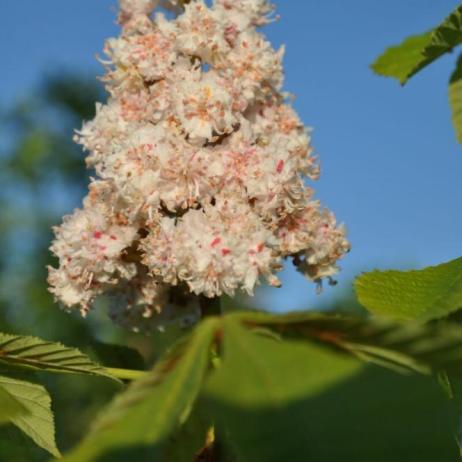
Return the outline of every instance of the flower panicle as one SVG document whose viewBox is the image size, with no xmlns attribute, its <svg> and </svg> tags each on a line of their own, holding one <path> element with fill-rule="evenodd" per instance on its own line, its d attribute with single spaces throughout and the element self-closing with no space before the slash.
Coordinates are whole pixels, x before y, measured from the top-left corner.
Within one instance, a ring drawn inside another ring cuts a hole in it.
<svg viewBox="0 0 462 462">
<path fill-rule="evenodd" d="M 271 20 L 272 6 L 265 0 L 216 0 L 210 7 L 201 0 L 166 2 L 179 13 L 173 20 L 155 10 L 160 2 L 153 0 L 120 0 L 121 36 L 107 40 L 104 50 L 108 58 L 104 80 L 109 96 L 107 104 L 97 104 L 95 118 L 85 123 L 74 139 L 89 153 L 85 162 L 97 172 L 81 208 L 66 218 L 55 230 L 56 237 L 50 250 L 59 258 L 59 268 L 49 268 L 50 291 L 69 309 L 79 307 L 84 315 L 97 297 L 104 294 L 111 302 L 111 317 L 137 328 L 147 323 L 176 316 L 180 312 L 195 317 L 194 296 L 216 297 L 242 290 L 250 294 L 262 279 L 273 286 L 281 285 L 276 275 L 286 258 L 291 258 L 299 270 L 314 282 L 330 277 L 338 271 L 336 263 L 349 248 L 343 227 L 337 225 L 333 214 L 319 205 L 305 179 L 315 180 L 320 172 L 311 145 L 310 132 L 304 126 L 282 91 L 284 49 L 275 50 L 257 28 Z"/>
</svg>

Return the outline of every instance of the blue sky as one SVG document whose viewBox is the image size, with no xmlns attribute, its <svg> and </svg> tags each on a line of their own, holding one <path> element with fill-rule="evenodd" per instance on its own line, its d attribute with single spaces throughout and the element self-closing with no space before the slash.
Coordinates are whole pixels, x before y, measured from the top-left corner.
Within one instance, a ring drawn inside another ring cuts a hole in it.
<svg viewBox="0 0 462 462">
<path fill-rule="evenodd" d="M 462 217 L 460 210 L 460 178 L 462 174 L 462 147 L 455 142 L 447 99 L 447 82 L 457 55 L 446 56 L 416 77 L 403 89 L 396 82 L 373 75 L 367 66 L 386 46 L 394 44 L 409 34 L 421 32 L 438 23 L 460 2 L 453 0 L 280 0 L 275 2 L 282 20 L 267 27 L 267 36 L 276 45 L 286 43 L 286 90 L 296 95 L 295 106 L 306 125 L 314 127 L 313 142 L 321 160 L 322 178 L 315 186 L 318 198 L 336 213 L 339 220 L 347 224 L 353 251 L 341 262 L 342 270 L 337 288 L 327 288 L 321 296 L 315 296 L 314 287 L 290 269 L 283 273 L 284 288 L 265 291 L 261 296 L 266 306 L 275 309 L 291 309 L 324 304 L 347 288 L 356 273 L 376 267 L 417 267 L 440 263 L 461 255 Z M 34 91 L 42 76 L 57 69 L 75 70 L 89 74 L 101 74 L 101 68 L 94 58 L 102 49 L 104 39 L 117 33 L 115 22 L 115 0 L 1 0 L 0 36 L 1 70 L 0 105 L 5 106 Z"/>
</svg>

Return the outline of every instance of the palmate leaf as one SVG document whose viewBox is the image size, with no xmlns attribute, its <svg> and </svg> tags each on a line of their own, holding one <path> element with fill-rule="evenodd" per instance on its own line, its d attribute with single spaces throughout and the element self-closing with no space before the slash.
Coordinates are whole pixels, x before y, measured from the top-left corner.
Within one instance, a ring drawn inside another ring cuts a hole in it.
<svg viewBox="0 0 462 462">
<path fill-rule="evenodd" d="M 135 382 L 104 410 L 87 437 L 65 458 L 65 462 L 91 462 L 191 460 L 209 424 L 215 421 L 219 441 L 239 456 L 238 461 L 271 461 L 339 460 L 343 455 L 357 462 L 408 461 L 419 452 L 422 461 L 457 461 L 458 449 L 453 438 L 455 423 L 441 390 L 434 381 L 417 374 L 397 374 L 393 371 L 365 364 L 363 360 L 410 372 L 429 373 L 452 367 L 461 375 L 462 327 L 450 324 L 401 326 L 391 322 L 379 322 L 361 318 L 347 318 L 311 312 L 282 315 L 254 312 L 235 312 L 228 315 L 203 321 L 189 337 L 167 353 L 156 367 L 143 378 Z M 213 371 L 209 366 L 214 349 L 219 355 Z M 188 422 L 197 427 L 192 433 L 188 426 Z M 183 444 L 180 452 L 174 444 Z"/>
<path fill-rule="evenodd" d="M 77 349 L 67 347 L 59 343 L 49 342 L 38 338 L 26 336 L 19 336 L 0 333 L 0 364 L 17 367 L 51 372 L 81 374 L 88 374 L 101 376 L 117 380 L 108 371 L 91 360 Z"/>
<path fill-rule="evenodd" d="M 377 315 L 386 316 L 401 320 L 417 320 L 424 321 L 444 317 L 457 310 L 462 308 L 462 257 L 437 266 L 428 267 L 421 270 L 403 271 L 390 270 L 386 271 L 375 271 L 363 274 L 356 279 L 355 288 L 360 303 L 370 311 Z"/>
<path fill-rule="evenodd" d="M 187 419 L 201 387 L 209 362 L 210 346 L 217 330 L 218 320 L 211 319 L 203 322 L 194 332 L 191 338 L 179 345 L 162 359 L 146 377 L 135 382 L 110 405 L 102 414 L 86 439 L 63 460 L 67 462 L 118 461 L 125 461 L 129 457 L 136 457 L 136 461 L 147 460 L 151 462 L 163 460 L 163 446 L 169 436 Z"/>
<path fill-rule="evenodd" d="M 453 50 L 453 48 L 462 43 L 462 5 L 454 10 L 443 22 L 432 30 L 421 35 L 417 35 L 410 37 L 399 45 L 387 49 L 371 66 L 376 73 L 387 77 L 393 77 L 399 80 L 401 84 L 405 84 L 412 76 L 444 54 Z"/>
<path fill-rule="evenodd" d="M 42 386 L 31 382 L 20 380 L 5 376 L 0 376 L 0 389 L 5 390 L 25 411 L 11 418 L 10 421 L 34 441 L 37 445 L 46 450 L 56 457 L 60 456 L 59 450 L 57 449 L 55 441 L 55 430 L 53 414 L 51 410 L 51 399 L 46 389 Z"/>
<path fill-rule="evenodd" d="M 439 461 L 450 462 L 458 460 L 458 448 L 453 436 L 456 419 L 451 413 L 440 389 L 431 380 L 415 375 L 405 376 L 373 366 L 365 367 L 357 359 L 306 338 L 278 340 L 262 331 L 252 331 L 251 324 L 242 322 L 242 318 L 228 317 L 224 319 L 223 336 L 223 356 L 221 364 L 208 378 L 200 401 L 215 419 L 222 434 L 226 435 L 239 462 L 277 462 L 284 460 L 293 462 L 353 460 L 357 462 L 405 462 L 417 458 L 422 462 Z M 273 327 L 278 323 L 273 315 Z"/>
<path fill-rule="evenodd" d="M 442 322 L 435 324 L 423 324 L 419 323 L 403 324 L 382 320 L 367 319 L 360 317 L 348 317 L 311 312 L 301 312 L 278 315 L 258 312 L 254 313 L 241 313 L 234 315 L 241 323 L 252 329 L 266 328 L 280 336 L 281 340 L 289 339 L 314 341 L 329 345 L 340 351 L 351 354 L 365 361 L 403 372 L 407 370 L 424 374 L 428 374 L 444 370 L 449 370 L 458 376 L 462 376 L 462 326 L 455 323 Z"/>
<path fill-rule="evenodd" d="M 313 343 L 282 341 L 264 335 L 260 332 L 253 333 L 235 316 L 229 316 L 224 321 L 223 351 L 224 351 L 223 363 L 214 376 L 210 379 L 209 392 L 219 395 L 223 390 L 221 381 L 226 382 L 226 389 L 234 393 L 225 391 L 226 397 L 230 404 L 237 403 L 254 407 L 276 406 L 285 405 L 288 401 L 298 399 L 312 393 L 316 393 L 333 385 L 339 380 L 353 376 L 360 370 L 361 364 L 352 357 L 331 354 L 328 349 L 317 346 Z M 306 361 L 311 362 L 310 367 L 312 373 L 307 376 L 301 373 L 300 369 Z M 227 368 L 241 367 L 239 363 L 244 366 L 245 373 L 233 374 Z M 280 370 L 270 370 L 273 362 L 281 364 L 285 374 L 280 374 Z M 256 381 L 261 382 L 261 389 L 255 389 L 252 384 Z M 220 387 L 214 386 L 220 382 Z"/>
</svg>

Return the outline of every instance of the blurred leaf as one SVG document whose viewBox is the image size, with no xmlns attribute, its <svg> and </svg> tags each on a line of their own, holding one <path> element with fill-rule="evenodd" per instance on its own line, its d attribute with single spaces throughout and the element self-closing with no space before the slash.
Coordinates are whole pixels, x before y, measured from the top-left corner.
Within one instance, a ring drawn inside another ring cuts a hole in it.
<svg viewBox="0 0 462 462">
<path fill-rule="evenodd" d="M 4 389 L 25 408 L 28 412 L 12 418 L 11 422 L 32 439 L 36 444 L 49 452 L 56 457 L 60 456 L 59 450 L 57 449 L 55 441 L 55 435 L 54 418 L 51 409 L 51 399 L 47 391 L 43 386 L 27 381 L 19 380 L 4 376 L 0 376 L 0 386 Z"/>
<path fill-rule="evenodd" d="M 97 360 L 106 367 L 123 368 L 127 369 L 144 370 L 146 366 L 144 359 L 140 353 L 136 350 L 127 346 L 121 345 L 110 344 L 94 340 L 89 344 L 89 350 L 95 355 Z"/>
<path fill-rule="evenodd" d="M 449 99 L 451 107 L 452 115 L 452 119 L 453 125 L 455 129 L 458 142 L 462 144 L 462 54 L 458 60 L 456 68 L 452 75 L 450 79 L 449 90 Z"/>
<path fill-rule="evenodd" d="M 462 327 L 457 323 L 444 322 L 429 324 L 415 323 L 399 324 L 385 320 L 311 312 L 299 312 L 280 315 L 265 313 L 241 313 L 233 316 L 249 328 L 267 328 L 279 335 L 279 339 L 309 340 L 323 343 L 345 353 L 352 354 L 365 361 L 403 372 L 410 371 L 427 374 L 444 370 L 449 370 L 460 376 L 462 372 L 460 365 L 462 361 Z"/>
<path fill-rule="evenodd" d="M 9 167 L 13 169 L 18 173 L 28 178 L 34 178 L 39 174 L 39 170 L 50 154 L 52 150 L 52 140 L 49 134 L 38 130 L 29 132 L 22 138 L 15 151 L 10 163 Z"/>
<path fill-rule="evenodd" d="M 425 268 L 421 270 L 401 271 L 392 270 L 384 271 L 375 271 L 363 274 L 356 279 L 355 286 L 360 303 L 375 314 L 402 320 L 410 320 L 414 319 L 422 321 L 444 317 L 462 307 L 462 257 L 437 266 Z"/>
<path fill-rule="evenodd" d="M 204 412 L 203 408 L 199 406 L 195 406 L 187 420 L 168 440 L 164 453 L 164 460 L 178 462 L 191 462 L 195 460 L 195 457 L 203 448 L 206 442 L 207 432 L 212 424 L 210 417 Z M 196 459 L 199 461 L 202 459 Z M 204 462 L 208 460 L 207 458 Z"/>
<path fill-rule="evenodd" d="M 19 415 L 27 413 L 27 409 L 13 396 L 4 388 L 0 384 L 0 424 L 11 421 L 13 417 L 18 417 Z M 1 382 L 1 375 L 0 380 Z"/>
<path fill-rule="evenodd" d="M 52 103 L 62 107 L 68 115 L 72 115 L 79 120 L 89 120 L 94 116 L 95 110 L 95 102 L 106 99 L 101 85 L 94 79 L 86 77 L 79 77 L 69 72 L 64 72 L 49 79 L 44 86 L 45 97 Z"/>
<path fill-rule="evenodd" d="M 399 45 L 387 49 L 371 66 L 376 73 L 387 77 L 393 77 L 399 80 L 401 84 L 405 84 L 411 77 L 444 54 L 452 51 L 454 47 L 462 43 L 462 5 L 454 10 L 443 22 L 431 31 L 421 35 L 417 35 L 410 37 Z"/>
<path fill-rule="evenodd" d="M 164 329 L 155 335 L 151 336 L 150 341 L 151 353 L 152 359 L 150 357 L 151 363 L 160 359 L 179 339 L 188 335 L 192 331 L 192 326 L 184 326 L 180 323 L 171 322 L 170 324 L 166 325 Z"/>
<path fill-rule="evenodd" d="M 194 332 L 190 340 L 179 345 L 162 359 L 146 377 L 133 383 L 126 391 L 117 397 L 114 401 L 101 415 L 87 438 L 63 460 L 67 462 L 81 462 L 126 460 L 130 450 L 136 449 L 139 458 L 142 454 L 149 457 L 149 461 L 164 460 L 161 446 L 170 435 L 187 419 L 201 387 L 209 361 L 209 349 L 219 322 L 214 319 L 203 321 Z"/>
<path fill-rule="evenodd" d="M 308 341 L 278 341 L 252 332 L 234 319 L 226 319 L 224 329 L 223 358 L 221 366 L 209 376 L 202 397 L 202 401 L 226 436 L 226 441 L 231 442 L 240 462 L 271 462 L 288 461 L 293 462 L 350 460 L 356 462 L 406 462 L 417 459 L 421 462 L 439 461 L 450 462 L 459 460 L 458 448 L 453 436 L 457 418 L 451 412 L 438 386 L 426 378 L 414 376 L 405 376 L 374 367 L 362 368 L 360 362 L 348 356 Z"/>
<path fill-rule="evenodd" d="M 360 362 L 349 356 L 333 355 L 326 349 L 309 342 L 278 341 L 252 332 L 232 317 L 225 317 L 222 364 L 208 381 L 207 394 L 225 400 L 231 404 L 255 408 L 269 406 L 282 406 L 293 400 L 313 394 L 331 386 L 337 382 L 357 373 L 361 366 Z M 280 367 L 274 368 L 276 364 Z"/>
<path fill-rule="evenodd" d="M 52 372 L 96 375 L 116 380 L 118 380 L 111 375 L 102 367 L 92 361 L 85 355 L 76 349 L 67 347 L 59 343 L 49 342 L 38 338 L 26 336 L 18 336 L 0 333 L 0 363 L 12 366 Z"/>
<path fill-rule="evenodd" d="M 4 425 L 0 427 L 0 460 L 10 462 L 46 462 L 50 457 L 49 453 L 41 448 L 28 436 L 17 427 L 13 425 Z"/>
</svg>

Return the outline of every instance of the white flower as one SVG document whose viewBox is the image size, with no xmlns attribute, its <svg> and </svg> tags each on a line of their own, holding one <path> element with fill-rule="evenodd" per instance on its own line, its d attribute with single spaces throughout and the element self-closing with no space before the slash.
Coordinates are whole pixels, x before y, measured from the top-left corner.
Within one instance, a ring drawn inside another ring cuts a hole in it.
<svg viewBox="0 0 462 462">
<path fill-rule="evenodd" d="M 178 117 L 190 141 L 195 142 L 203 143 L 207 141 L 213 141 L 214 136 L 231 133 L 238 119 L 233 111 L 232 102 L 232 97 L 224 80 L 219 79 L 216 75 L 209 73 L 201 74 L 198 80 L 187 80 L 178 82 L 175 108 Z"/>
<path fill-rule="evenodd" d="M 215 297 L 225 294 L 232 296 L 239 290 L 252 294 L 256 285 L 263 281 L 274 286 L 280 285 L 277 275 L 284 259 L 292 258 L 299 271 L 316 282 L 337 272 L 337 262 L 349 249 L 344 228 L 336 225 L 335 217 L 313 198 L 313 190 L 305 184 L 306 178 L 313 180 L 320 174 L 317 160 L 312 151 L 310 134 L 281 92 L 283 80 L 282 60 L 284 48 L 276 52 L 256 27 L 267 23 L 272 7 L 264 0 L 216 0 L 211 8 L 203 0 L 192 0 L 176 18 L 169 20 L 162 14 L 151 15 L 157 2 L 149 0 L 121 0 L 121 37 L 108 40 L 105 50 L 109 60 L 104 62 L 107 72 L 103 80 L 110 95 L 106 104 L 97 103 L 95 119 L 85 122 L 75 138 L 88 152 L 87 165 L 95 169 L 98 179 L 93 181 L 82 209 L 77 210 L 55 229 L 56 238 L 51 248 L 60 261 L 57 269 L 50 268 L 50 289 L 67 308 L 79 307 L 84 315 L 97 297 L 104 295 L 109 299 L 110 317 L 135 329 L 143 329 L 179 316 L 188 322 L 197 318 L 197 296 Z M 179 11 L 181 2 L 170 1 L 161 3 Z"/>
<path fill-rule="evenodd" d="M 108 286 L 117 284 L 120 279 L 130 279 L 137 272 L 133 263 L 124 259 L 123 252 L 131 246 L 137 234 L 137 227 L 129 226 L 126 219 L 123 215 L 112 215 L 111 210 L 113 195 L 111 186 L 103 182 L 96 182 L 91 185 L 90 195 L 85 199 L 84 210 L 77 209 L 72 216 L 65 216 L 63 224 L 59 228 L 55 228 L 56 239 L 51 247 L 52 252 L 60 259 L 60 270 L 51 269 L 49 281 L 52 286 L 52 291 L 68 306 L 80 304 L 83 311 L 88 311 L 90 302 Z"/>
<path fill-rule="evenodd" d="M 149 14 L 152 10 L 157 2 L 153 0 L 120 0 L 120 7 L 122 12 L 132 15 L 145 14 Z"/>
<path fill-rule="evenodd" d="M 270 4 L 267 0 L 215 0 L 215 5 L 217 9 L 223 9 L 227 14 L 229 21 L 234 23 L 241 31 L 252 27 L 264 25 L 270 21 L 269 14 L 274 10 L 274 6 Z"/>
<path fill-rule="evenodd" d="M 283 81 L 283 75 L 282 60 L 285 50 L 284 46 L 275 52 L 268 41 L 265 40 L 263 36 L 254 29 L 249 29 L 238 34 L 230 51 L 219 60 L 217 60 L 216 66 L 221 72 L 225 74 L 239 86 L 240 90 L 249 102 L 253 101 L 258 97 L 273 96 L 274 92 L 281 88 Z"/>
<path fill-rule="evenodd" d="M 130 70 L 138 77 L 140 81 L 152 82 L 166 77 L 177 57 L 170 40 L 159 31 L 153 28 L 152 32 L 141 35 L 129 35 L 121 38 L 108 40 L 105 48 L 106 54 L 110 57 L 113 64 L 125 74 Z"/>
<path fill-rule="evenodd" d="M 223 17 L 220 10 L 214 9 L 209 9 L 202 0 L 197 0 L 185 5 L 185 11 L 176 21 L 177 30 L 176 45 L 178 50 L 182 53 L 191 56 L 196 56 L 202 59 L 206 63 L 212 63 L 217 56 L 229 52 L 229 45 L 226 40 L 225 33 L 223 26 Z"/>
<path fill-rule="evenodd" d="M 212 297 L 224 294 L 233 295 L 237 289 L 242 288 L 251 294 L 261 275 L 267 277 L 272 284 L 276 284 L 272 271 L 280 268 L 280 258 L 271 250 L 276 241 L 272 233 L 265 228 L 258 217 L 252 210 L 248 203 L 238 201 L 233 197 L 234 191 L 224 191 L 215 196 L 215 205 L 206 205 L 203 210 L 190 209 L 179 219 L 163 218 L 158 228 L 154 228 L 151 233 L 143 242 L 143 249 L 145 253 L 144 263 L 151 268 L 154 274 L 170 284 L 178 284 L 181 280 L 188 284 L 192 292 Z"/>
</svg>

